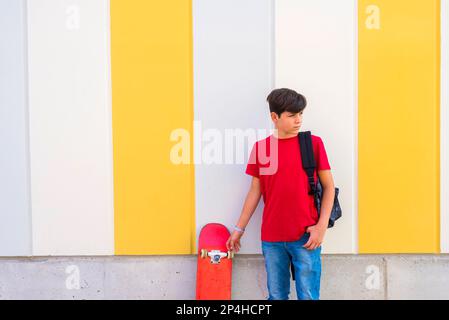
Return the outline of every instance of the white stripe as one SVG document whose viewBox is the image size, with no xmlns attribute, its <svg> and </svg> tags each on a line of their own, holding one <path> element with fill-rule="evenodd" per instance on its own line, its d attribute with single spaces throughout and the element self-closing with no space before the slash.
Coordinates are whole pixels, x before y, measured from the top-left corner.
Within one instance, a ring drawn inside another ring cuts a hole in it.
<svg viewBox="0 0 449 320">
<path fill-rule="evenodd" d="M 276 87 L 286 87 L 294 89 L 305 95 L 308 100 L 308 106 L 304 114 L 304 124 L 300 131 L 310 130 L 323 139 L 327 151 L 335 183 L 341 189 L 340 200 L 344 217 L 337 222 L 338 226 L 327 232 L 322 253 L 356 253 L 357 226 L 356 221 L 356 198 L 357 140 L 354 125 L 357 120 L 356 115 L 357 79 L 356 75 L 357 51 L 357 13 L 356 1 L 311 0 L 276 0 L 276 60 Z"/>
<path fill-rule="evenodd" d="M 24 0 L 2 0 L 0 4 L 0 143 L 2 156 L 0 162 L 0 256 L 18 256 L 31 255 L 31 223 L 29 185 L 29 170 L 27 104 L 26 31 L 26 6 Z"/>
<path fill-rule="evenodd" d="M 29 63 L 31 180 L 33 231 L 33 255 L 113 255 L 113 242 L 111 114 L 109 72 L 109 50 L 107 38 L 109 34 L 107 0 L 28 0 Z"/>
<path fill-rule="evenodd" d="M 354 116 L 353 120 L 354 126 L 354 130 L 353 135 L 354 139 L 353 170 L 353 178 L 352 182 L 354 187 L 353 192 L 352 201 L 353 207 L 352 224 L 353 222 L 352 231 L 352 253 L 359 253 L 358 214 L 358 144 L 358 76 L 359 71 L 358 52 L 359 37 L 358 24 L 358 11 L 359 9 L 358 4 L 358 0 L 352 0 L 354 4 L 354 49 L 354 101 L 353 99 L 354 106 Z"/>
<path fill-rule="evenodd" d="M 201 121 L 202 133 L 197 126 L 195 133 L 195 192 L 197 237 L 202 226 L 210 222 L 220 222 L 231 228 L 238 220 L 247 193 L 249 189 L 251 178 L 245 174 L 245 164 L 216 164 L 208 165 L 201 161 L 201 135 L 208 129 L 214 129 L 224 138 L 225 129 L 265 129 L 269 135 L 270 118 L 268 105 L 265 100 L 272 88 L 273 69 L 272 62 L 272 0 L 234 0 L 228 1 L 206 0 L 195 0 L 193 4 L 194 28 L 194 117 L 196 121 Z M 260 253 L 260 233 L 262 210 L 261 204 L 254 214 L 246 231 L 244 243 L 241 253 Z"/>
</svg>

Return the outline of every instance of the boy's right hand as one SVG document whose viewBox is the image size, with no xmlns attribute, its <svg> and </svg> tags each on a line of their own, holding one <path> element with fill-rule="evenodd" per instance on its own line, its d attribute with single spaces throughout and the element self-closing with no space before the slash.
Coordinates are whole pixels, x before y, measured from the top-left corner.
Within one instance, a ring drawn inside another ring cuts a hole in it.
<svg viewBox="0 0 449 320">
<path fill-rule="evenodd" d="M 241 245 L 240 242 L 241 236 L 242 238 L 243 233 L 236 231 L 234 231 L 229 238 L 226 243 L 227 250 L 229 251 L 233 251 L 237 253 L 240 249 Z"/>
</svg>

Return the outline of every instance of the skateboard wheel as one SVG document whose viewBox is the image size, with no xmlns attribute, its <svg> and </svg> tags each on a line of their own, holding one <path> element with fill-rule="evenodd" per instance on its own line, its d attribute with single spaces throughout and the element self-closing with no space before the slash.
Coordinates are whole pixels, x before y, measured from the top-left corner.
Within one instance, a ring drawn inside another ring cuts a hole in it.
<svg viewBox="0 0 449 320">
<path fill-rule="evenodd" d="M 202 249 L 201 252 L 201 258 L 207 258 L 208 255 L 208 251 L 206 249 Z"/>
<path fill-rule="evenodd" d="M 233 259 L 234 257 L 234 252 L 232 251 L 228 251 L 228 256 L 226 256 L 230 259 Z"/>
</svg>

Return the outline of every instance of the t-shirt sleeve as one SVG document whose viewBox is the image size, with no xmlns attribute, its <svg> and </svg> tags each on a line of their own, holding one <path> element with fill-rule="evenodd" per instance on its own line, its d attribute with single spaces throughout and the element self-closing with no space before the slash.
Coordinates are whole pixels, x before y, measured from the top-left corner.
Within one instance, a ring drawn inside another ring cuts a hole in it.
<svg viewBox="0 0 449 320">
<path fill-rule="evenodd" d="M 317 169 L 318 171 L 323 170 L 330 170 L 331 168 L 328 159 L 324 144 L 321 138 L 317 137 L 316 159 L 316 163 Z"/>
<path fill-rule="evenodd" d="M 254 177 L 255 177 L 259 178 L 260 174 L 259 173 L 259 168 L 257 160 L 257 143 L 255 143 L 252 148 L 252 150 L 250 156 L 248 160 L 247 168 L 245 173 Z"/>
</svg>

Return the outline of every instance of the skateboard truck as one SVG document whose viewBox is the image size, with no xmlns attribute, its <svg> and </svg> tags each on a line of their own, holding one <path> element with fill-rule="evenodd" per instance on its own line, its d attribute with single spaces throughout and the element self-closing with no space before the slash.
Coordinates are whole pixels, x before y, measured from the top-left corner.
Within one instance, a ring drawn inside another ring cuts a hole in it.
<svg viewBox="0 0 449 320">
<path fill-rule="evenodd" d="M 230 251 L 226 252 L 222 252 L 218 250 L 213 250 L 209 252 L 205 249 L 202 249 L 201 252 L 201 258 L 205 258 L 210 257 L 211 259 L 211 263 L 214 264 L 218 264 L 220 263 L 222 258 L 226 258 L 233 259 L 234 257 L 234 252 Z"/>
</svg>

